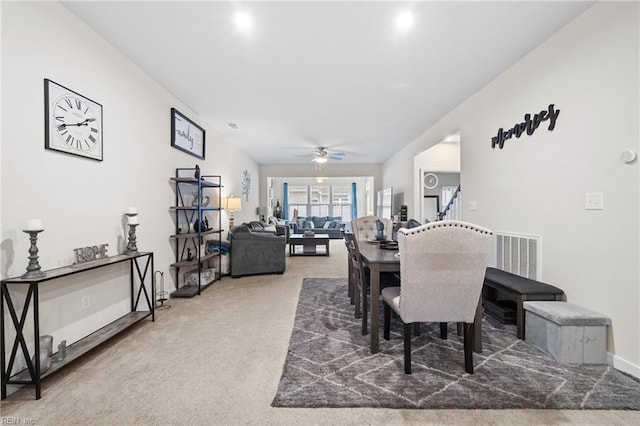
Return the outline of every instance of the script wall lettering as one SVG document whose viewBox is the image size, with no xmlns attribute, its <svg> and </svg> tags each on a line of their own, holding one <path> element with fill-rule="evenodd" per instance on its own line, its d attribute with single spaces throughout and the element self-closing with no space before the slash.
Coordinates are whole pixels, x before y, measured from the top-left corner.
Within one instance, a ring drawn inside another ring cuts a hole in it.
<svg viewBox="0 0 640 426">
<path fill-rule="evenodd" d="M 505 130 L 503 128 L 499 128 L 496 136 L 491 138 L 491 147 L 494 148 L 497 146 L 502 149 L 506 140 L 510 139 L 514 135 L 518 139 L 525 131 L 527 135 L 532 135 L 542 122 L 549 120 L 548 130 L 551 131 L 555 128 L 556 121 L 560 112 L 560 109 L 555 109 L 554 104 L 550 104 L 547 110 L 543 110 L 531 117 L 531 114 L 525 114 L 523 122 L 514 124 L 512 128 Z"/>
</svg>

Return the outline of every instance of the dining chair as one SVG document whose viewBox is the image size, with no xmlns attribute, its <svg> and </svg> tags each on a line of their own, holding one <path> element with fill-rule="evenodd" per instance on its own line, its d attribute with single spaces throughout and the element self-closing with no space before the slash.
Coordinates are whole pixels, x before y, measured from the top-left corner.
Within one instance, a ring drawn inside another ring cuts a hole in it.
<svg viewBox="0 0 640 426">
<path fill-rule="evenodd" d="M 393 223 L 390 219 L 380 218 L 373 216 L 364 216 L 352 220 L 352 231 L 355 235 L 356 240 L 360 241 L 369 240 L 374 240 L 378 232 L 376 224 L 378 219 L 384 223 L 384 233 L 387 239 L 391 239 L 393 232 Z"/>
<path fill-rule="evenodd" d="M 463 330 L 465 371 L 473 375 L 473 330 L 476 311 L 480 299 L 493 233 L 488 229 L 466 222 L 452 220 L 433 222 L 411 229 L 399 229 L 398 240 L 400 258 L 401 286 L 382 289 L 384 305 L 384 339 L 389 341 L 390 333 L 391 310 L 395 311 L 403 322 L 404 354 L 404 366 L 406 374 L 411 374 L 411 323 L 440 322 L 440 338 L 447 339 L 447 322 L 463 322 Z"/>
<path fill-rule="evenodd" d="M 369 279 L 370 273 L 367 267 L 363 263 L 357 240 L 354 233 L 350 232 L 345 232 L 345 240 L 349 254 L 350 261 L 352 262 L 352 277 L 354 285 L 353 291 L 355 306 L 355 318 L 362 318 L 362 335 L 368 334 L 368 317 L 369 305 L 368 301 Z M 388 287 L 397 286 L 400 282 L 397 274 L 383 272 L 380 277 L 380 289 Z M 374 298 L 370 303 L 378 303 L 378 298 Z"/>
<path fill-rule="evenodd" d="M 367 295 L 362 293 L 364 278 L 364 269 L 360 260 L 359 250 L 357 250 L 357 240 L 352 232 L 345 232 L 344 235 L 346 245 L 348 253 L 348 261 L 350 262 L 350 266 L 349 270 L 351 274 L 349 277 L 349 287 L 350 295 L 355 306 L 355 318 L 362 318 L 362 310 L 361 299 Z M 365 313 L 363 320 L 363 330 L 366 326 L 367 317 Z"/>
</svg>

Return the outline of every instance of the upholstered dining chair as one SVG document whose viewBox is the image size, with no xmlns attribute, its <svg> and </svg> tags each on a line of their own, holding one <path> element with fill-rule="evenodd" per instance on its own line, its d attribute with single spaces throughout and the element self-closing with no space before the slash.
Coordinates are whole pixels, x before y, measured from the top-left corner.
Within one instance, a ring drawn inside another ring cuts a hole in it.
<svg viewBox="0 0 640 426">
<path fill-rule="evenodd" d="M 352 220 L 352 231 L 355 235 L 356 240 L 361 241 L 375 239 L 378 231 L 376 225 L 378 219 L 384 223 L 384 233 L 387 239 L 391 239 L 393 231 L 393 223 L 390 219 L 380 218 L 373 216 L 365 216 Z"/>
<path fill-rule="evenodd" d="M 465 371 L 473 375 L 473 333 L 474 319 L 481 294 L 493 234 L 490 230 L 470 223 L 459 221 L 437 221 L 411 229 L 401 229 L 397 232 L 400 257 L 401 286 L 382 289 L 384 305 L 384 339 L 389 340 L 391 310 L 396 312 L 404 324 L 403 336 L 404 340 L 404 366 L 406 374 L 411 374 L 411 323 L 439 322 L 441 338 L 446 339 L 446 326 L 448 322 L 463 322 Z"/>
<path fill-rule="evenodd" d="M 353 292 L 355 308 L 355 318 L 362 318 L 362 335 L 368 334 L 368 312 L 369 308 L 368 300 L 369 278 L 369 270 L 363 264 L 357 240 L 354 233 L 345 231 L 344 236 L 347 247 L 352 274 L 351 278 L 353 283 Z M 399 285 L 399 278 L 396 274 L 392 273 L 383 272 L 380 277 L 380 289 Z M 370 303 L 378 303 L 378 298 L 376 297 Z"/>
</svg>

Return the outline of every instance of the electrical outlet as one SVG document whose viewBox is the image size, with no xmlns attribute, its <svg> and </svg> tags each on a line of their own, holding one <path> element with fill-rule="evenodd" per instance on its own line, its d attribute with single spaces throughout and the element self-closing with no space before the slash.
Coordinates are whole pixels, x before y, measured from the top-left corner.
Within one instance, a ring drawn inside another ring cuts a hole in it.
<svg viewBox="0 0 640 426">
<path fill-rule="evenodd" d="M 468 203 L 469 209 L 469 210 L 474 211 L 476 211 L 478 207 L 477 205 L 477 201 L 471 201 Z"/>
<path fill-rule="evenodd" d="M 86 311 L 90 306 L 90 299 L 89 295 L 83 295 L 81 298 L 81 311 Z"/>
<path fill-rule="evenodd" d="M 592 193 L 585 193 L 585 210 L 603 210 L 603 192 L 596 192 Z"/>
</svg>

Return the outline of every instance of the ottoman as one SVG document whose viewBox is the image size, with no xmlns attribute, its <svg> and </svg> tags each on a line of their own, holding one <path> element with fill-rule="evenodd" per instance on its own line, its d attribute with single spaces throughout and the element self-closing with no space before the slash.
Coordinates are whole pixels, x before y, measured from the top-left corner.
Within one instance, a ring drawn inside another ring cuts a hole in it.
<svg viewBox="0 0 640 426">
<path fill-rule="evenodd" d="M 528 301 L 523 303 L 526 317 L 526 341 L 542 351 L 557 361 L 563 363 L 596 364 L 606 364 L 606 336 L 607 326 L 611 323 L 609 318 L 587 309 L 570 303 L 558 301 Z"/>
</svg>

